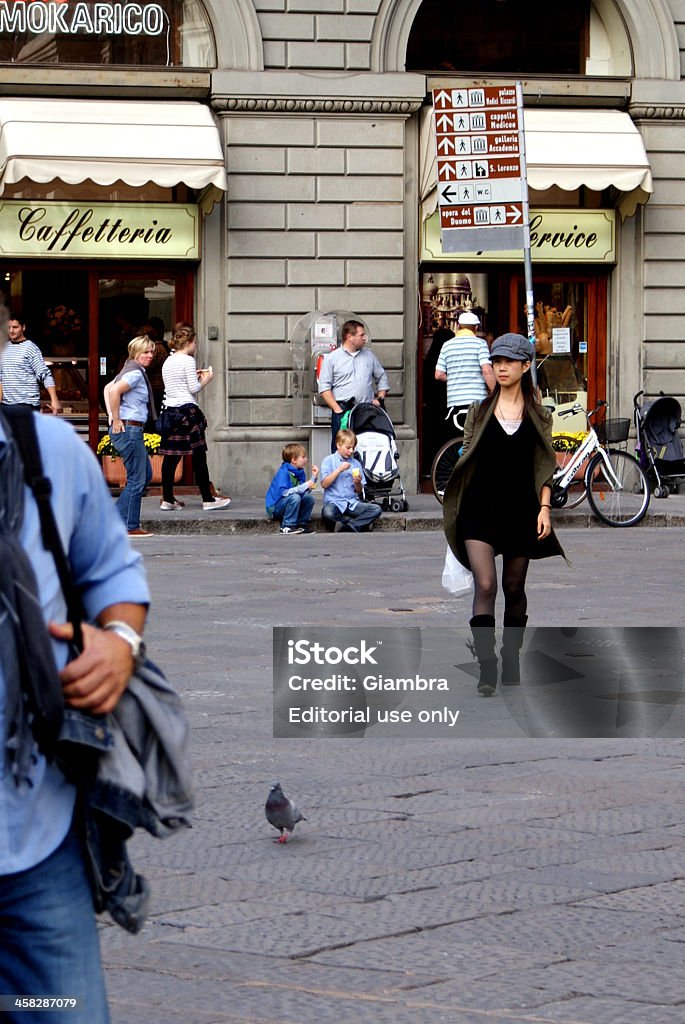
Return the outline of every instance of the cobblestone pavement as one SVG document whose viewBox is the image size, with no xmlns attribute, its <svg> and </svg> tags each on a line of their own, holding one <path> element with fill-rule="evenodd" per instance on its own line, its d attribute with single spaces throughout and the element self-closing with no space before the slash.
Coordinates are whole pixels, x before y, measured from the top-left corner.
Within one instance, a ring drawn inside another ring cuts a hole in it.
<svg viewBox="0 0 685 1024">
<path fill-rule="evenodd" d="M 133 862 L 153 886 L 152 913 L 141 935 L 132 937 L 105 921 L 101 933 L 114 1024 L 265 1024 L 271 1022 L 411 1024 L 681 1024 L 685 1016 L 685 825 L 683 813 L 684 741 L 677 739 L 346 739 L 272 739 L 271 628 L 280 624 L 447 627 L 468 621 L 468 601 L 447 597 L 438 584 L 445 544 L 438 532 L 363 536 L 158 536 L 141 541 L 155 598 L 147 636 L 151 652 L 182 690 L 193 726 L 198 805 L 193 830 L 161 842 L 140 834 L 130 844 Z M 528 584 L 532 625 L 680 625 L 683 591 L 680 529 L 562 531 L 572 568 L 557 560 L 532 565 Z M 287 845 L 278 845 L 262 810 L 271 781 L 278 778 L 306 816 Z"/>
</svg>

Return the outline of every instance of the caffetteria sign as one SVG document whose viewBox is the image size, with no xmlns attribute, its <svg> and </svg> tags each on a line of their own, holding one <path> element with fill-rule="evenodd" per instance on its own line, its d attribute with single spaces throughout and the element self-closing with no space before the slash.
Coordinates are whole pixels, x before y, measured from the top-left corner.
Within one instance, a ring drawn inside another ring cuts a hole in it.
<svg viewBox="0 0 685 1024">
<path fill-rule="evenodd" d="M 195 260 L 200 258 L 200 216 L 198 207 L 190 204 L 82 203 L 8 201 L 0 201 L 0 257 L 52 258 L 81 258 L 172 259 Z"/>
<path fill-rule="evenodd" d="M 0 34 L 40 34 L 45 33 L 69 35 L 159 35 L 169 29 L 169 18 L 165 10 L 158 4 L 119 3 L 51 2 L 12 2 L 0 0 Z"/>
</svg>

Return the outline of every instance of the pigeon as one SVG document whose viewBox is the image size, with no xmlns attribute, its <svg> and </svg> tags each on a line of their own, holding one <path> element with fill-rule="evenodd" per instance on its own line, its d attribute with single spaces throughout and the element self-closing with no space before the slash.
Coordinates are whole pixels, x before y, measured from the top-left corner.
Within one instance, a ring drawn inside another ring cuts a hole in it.
<svg viewBox="0 0 685 1024">
<path fill-rule="evenodd" d="M 279 781 L 272 784 L 265 806 L 265 814 L 268 822 L 281 832 L 277 843 L 287 843 L 288 835 L 299 821 L 306 820 L 293 802 L 284 795 Z"/>
</svg>

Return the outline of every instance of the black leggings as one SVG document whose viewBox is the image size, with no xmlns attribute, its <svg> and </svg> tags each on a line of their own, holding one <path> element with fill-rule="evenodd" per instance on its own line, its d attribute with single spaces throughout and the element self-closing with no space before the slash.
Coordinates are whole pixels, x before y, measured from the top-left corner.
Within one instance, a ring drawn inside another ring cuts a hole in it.
<svg viewBox="0 0 685 1024">
<path fill-rule="evenodd" d="M 213 500 L 206 457 L 206 451 L 202 448 L 194 448 L 192 452 L 192 462 L 194 477 L 204 502 Z M 162 464 L 162 480 L 163 500 L 170 503 L 174 502 L 174 477 L 177 466 L 183 455 L 165 455 Z"/>
<path fill-rule="evenodd" d="M 466 540 L 465 544 L 474 579 L 473 616 L 482 615 L 494 616 L 497 591 L 497 581 L 494 548 L 490 545 L 480 540 Z M 504 616 L 521 617 L 526 616 L 527 606 L 527 598 L 525 592 L 525 585 L 529 559 L 524 556 L 503 556 L 502 585 L 505 601 Z"/>
</svg>

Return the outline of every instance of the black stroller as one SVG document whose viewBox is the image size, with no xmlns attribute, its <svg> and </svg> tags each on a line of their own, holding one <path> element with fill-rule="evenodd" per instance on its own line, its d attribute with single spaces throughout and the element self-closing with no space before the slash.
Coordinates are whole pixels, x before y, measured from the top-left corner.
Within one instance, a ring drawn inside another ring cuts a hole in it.
<svg viewBox="0 0 685 1024">
<path fill-rule="evenodd" d="M 370 403 L 359 403 L 353 407 L 348 416 L 346 426 L 355 433 L 357 440 L 355 455 L 361 463 L 366 477 L 365 497 L 380 504 L 384 511 L 403 512 L 409 507 L 401 480 L 398 462 L 399 455 L 396 442 L 396 435 L 393 423 L 385 409 Z"/>
<path fill-rule="evenodd" d="M 654 498 L 666 498 L 671 493 L 677 493 L 679 486 L 685 479 L 685 461 L 683 445 L 678 432 L 682 420 L 681 407 L 675 398 L 661 393 L 659 397 L 640 406 L 638 400 L 644 392 L 639 392 L 634 398 L 635 421 L 637 432 L 636 454 L 643 468 L 649 477 Z"/>
</svg>

